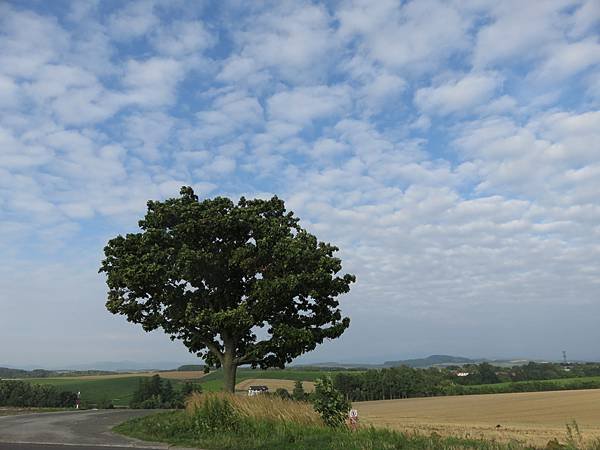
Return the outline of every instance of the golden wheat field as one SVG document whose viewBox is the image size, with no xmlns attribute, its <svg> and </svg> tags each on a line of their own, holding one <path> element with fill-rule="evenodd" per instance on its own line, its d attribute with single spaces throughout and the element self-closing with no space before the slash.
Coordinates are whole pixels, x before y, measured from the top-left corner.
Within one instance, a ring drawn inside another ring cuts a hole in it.
<svg viewBox="0 0 600 450">
<path fill-rule="evenodd" d="M 580 390 L 578 391 L 563 391 L 420 398 L 362 402 L 355 402 L 354 407 L 359 411 L 361 423 L 412 432 L 427 433 L 435 432 L 444 435 L 492 438 L 503 442 L 514 440 L 542 446 L 553 438 L 566 439 L 566 424 L 576 420 L 584 442 L 600 438 L 600 390 Z"/>
<path fill-rule="evenodd" d="M 247 379 L 242 381 L 236 385 L 236 391 L 243 391 L 247 390 L 249 386 L 264 385 L 268 387 L 270 392 L 274 392 L 277 388 L 285 388 L 291 393 L 293 389 L 295 384 L 295 380 L 275 379 L 265 379 L 256 378 L 252 379 Z M 302 382 L 305 392 L 314 392 L 314 382 L 304 381 Z"/>
</svg>

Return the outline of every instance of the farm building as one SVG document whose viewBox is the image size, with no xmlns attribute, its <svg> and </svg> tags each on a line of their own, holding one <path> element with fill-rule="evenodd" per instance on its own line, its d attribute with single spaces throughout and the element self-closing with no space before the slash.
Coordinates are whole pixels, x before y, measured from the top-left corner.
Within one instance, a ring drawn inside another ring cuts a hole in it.
<svg viewBox="0 0 600 450">
<path fill-rule="evenodd" d="M 249 386 L 248 389 L 248 396 L 252 396 L 260 394 L 267 393 L 269 390 L 267 386 L 263 385 L 259 385 L 255 386 Z"/>
</svg>

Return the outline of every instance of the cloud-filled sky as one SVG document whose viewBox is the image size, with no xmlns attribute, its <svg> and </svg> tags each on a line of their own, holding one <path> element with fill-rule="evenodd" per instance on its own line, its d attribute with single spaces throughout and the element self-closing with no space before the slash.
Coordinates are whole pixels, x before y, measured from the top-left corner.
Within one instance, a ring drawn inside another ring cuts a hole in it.
<svg viewBox="0 0 600 450">
<path fill-rule="evenodd" d="M 210 1 L 29 1 L 0 2 L 0 364 L 61 366 L 102 360 L 193 361 L 183 346 L 158 333 L 149 334 L 104 310 L 105 280 L 97 271 L 107 239 L 134 230 L 148 199 L 163 199 L 177 194 L 181 185 L 192 185 L 200 196 L 280 196 L 316 236 L 339 246 L 345 270 L 356 274 L 358 281 L 341 305 L 353 323 L 344 336 L 306 356 L 305 361 L 376 361 L 440 353 L 493 357 L 560 358 L 562 349 L 572 358 L 600 358 L 596 343 L 600 338 L 600 4 L 597 0 L 542 0 L 534 2 L 482 0 L 225 2 Z"/>
</svg>

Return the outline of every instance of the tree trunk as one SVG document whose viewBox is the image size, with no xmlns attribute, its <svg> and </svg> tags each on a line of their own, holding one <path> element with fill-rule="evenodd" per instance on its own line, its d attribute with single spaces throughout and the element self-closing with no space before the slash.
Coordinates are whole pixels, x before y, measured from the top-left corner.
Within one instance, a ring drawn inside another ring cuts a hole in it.
<svg viewBox="0 0 600 450">
<path fill-rule="evenodd" d="M 235 392 L 236 378 L 237 365 L 233 361 L 233 355 L 228 351 L 224 356 L 222 364 L 223 368 L 224 378 L 224 391 L 228 392 L 233 393 Z"/>
</svg>

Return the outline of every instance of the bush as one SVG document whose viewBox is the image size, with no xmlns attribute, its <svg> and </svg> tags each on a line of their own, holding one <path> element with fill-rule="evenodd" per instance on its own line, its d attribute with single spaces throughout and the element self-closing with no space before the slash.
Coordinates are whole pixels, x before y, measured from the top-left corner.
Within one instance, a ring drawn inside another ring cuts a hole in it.
<svg viewBox="0 0 600 450">
<path fill-rule="evenodd" d="M 32 384 L 28 382 L 14 380 L 9 380 L 5 381 L 0 381 L 0 406 L 25 407 L 74 407 L 77 397 L 75 393 L 67 391 L 59 391 L 55 386 Z"/>
<path fill-rule="evenodd" d="M 314 409 L 318 412 L 325 423 L 330 427 L 337 428 L 345 425 L 348 412 L 350 409 L 350 404 L 345 398 L 343 394 L 334 387 L 331 377 L 328 376 L 316 381 L 315 393 L 313 399 Z"/>
<path fill-rule="evenodd" d="M 131 408 L 138 409 L 183 408 L 185 396 L 201 388 L 197 385 L 190 383 L 186 383 L 181 391 L 174 391 L 172 384 L 169 380 L 161 380 L 160 375 L 155 375 L 147 379 L 140 379 L 138 387 L 134 393 L 130 405 Z"/>
<path fill-rule="evenodd" d="M 292 394 L 291 396 L 287 389 L 283 388 L 277 388 L 275 392 L 274 391 L 274 395 L 282 399 L 287 400 L 291 400 L 292 398 Z"/>
</svg>

